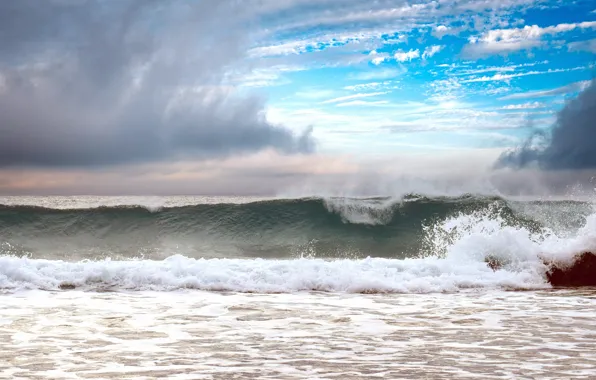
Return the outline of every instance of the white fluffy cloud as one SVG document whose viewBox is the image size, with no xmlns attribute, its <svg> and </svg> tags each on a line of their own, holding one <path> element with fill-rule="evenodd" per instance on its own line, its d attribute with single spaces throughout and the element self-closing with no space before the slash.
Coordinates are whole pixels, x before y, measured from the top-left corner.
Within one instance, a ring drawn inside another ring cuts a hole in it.
<svg viewBox="0 0 596 380">
<path fill-rule="evenodd" d="M 399 62 L 409 62 L 419 58 L 427 59 L 433 56 L 439 52 L 444 48 L 444 45 L 433 45 L 425 48 L 422 54 L 419 49 L 411 49 L 408 51 L 401 50 L 401 49 L 394 53 L 394 59 Z"/>
<path fill-rule="evenodd" d="M 425 59 L 429 58 L 433 56 L 442 50 L 445 47 L 442 45 L 434 45 L 426 47 L 422 55 L 422 58 Z"/>
<path fill-rule="evenodd" d="M 375 50 L 373 50 L 369 53 L 369 57 L 371 61 L 374 65 L 378 65 L 380 64 L 389 58 L 390 58 L 388 54 L 386 53 L 379 53 Z"/>
<path fill-rule="evenodd" d="M 461 33 L 464 28 L 460 27 L 451 27 L 444 25 L 441 24 L 433 28 L 431 34 L 437 38 L 440 39 L 447 35 L 457 35 Z"/>
<path fill-rule="evenodd" d="M 420 58 L 420 51 L 417 49 L 411 49 L 407 52 L 400 49 L 394 54 L 394 58 L 399 62 L 402 62 L 411 61 L 416 58 Z"/>
</svg>

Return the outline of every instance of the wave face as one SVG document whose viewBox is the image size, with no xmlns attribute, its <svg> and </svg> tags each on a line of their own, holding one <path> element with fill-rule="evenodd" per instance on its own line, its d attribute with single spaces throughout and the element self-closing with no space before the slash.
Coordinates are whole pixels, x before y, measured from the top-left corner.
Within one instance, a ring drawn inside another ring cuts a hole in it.
<svg viewBox="0 0 596 380">
<path fill-rule="evenodd" d="M 596 251 L 596 216 L 591 202 L 569 201 L 510 201 L 495 197 L 431 198 L 413 195 L 401 199 L 381 198 L 355 199 L 350 198 L 265 200 L 253 202 L 196 204 L 176 207 L 108 206 L 88 208 L 55 208 L 13 204 L 0 206 L 0 289 L 86 287 L 91 288 L 168 290 L 183 288 L 260 292 L 284 292 L 308 290 L 366 292 L 418 292 L 451 291 L 464 288 L 502 287 L 527 289 L 547 286 L 545 260 L 570 261 L 577 252 Z M 503 270 L 493 271 L 485 263 L 497 258 Z"/>
</svg>

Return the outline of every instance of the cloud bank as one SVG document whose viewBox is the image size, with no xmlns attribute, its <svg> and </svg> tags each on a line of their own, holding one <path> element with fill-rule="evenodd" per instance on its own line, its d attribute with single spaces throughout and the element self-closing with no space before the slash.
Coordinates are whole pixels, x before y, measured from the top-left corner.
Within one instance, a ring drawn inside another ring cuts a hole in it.
<svg viewBox="0 0 596 380">
<path fill-rule="evenodd" d="M 282 126 L 273 125 L 265 116 L 263 99 L 243 93 L 229 83 L 229 77 L 246 69 L 243 62 L 251 36 L 242 15 L 248 13 L 248 3 L 232 1 L 204 2 L 171 1 L 166 4 L 149 0 L 129 0 L 116 2 L 88 1 L 46 1 L 23 0 L 0 2 L 0 161 L 0 167 L 23 166 L 83 167 L 186 159 L 207 159 L 249 153 L 271 148 L 283 153 L 312 152 L 315 146 L 309 130 L 297 135 Z"/>
<path fill-rule="evenodd" d="M 551 170 L 570 169 L 596 169 L 596 79 L 593 79 L 588 87 L 581 92 L 577 97 L 569 101 L 562 110 L 558 113 L 556 122 L 550 134 L 536 133 L 527 140 L 524 145 L 516 149 L 505 152 L 497 161 L 497 167 L 504 167 L 523 168 L 537 165 L 541 169 Z M 547 142 L 543 145 L 536 142 L 544 138 Z"/>
</svg>

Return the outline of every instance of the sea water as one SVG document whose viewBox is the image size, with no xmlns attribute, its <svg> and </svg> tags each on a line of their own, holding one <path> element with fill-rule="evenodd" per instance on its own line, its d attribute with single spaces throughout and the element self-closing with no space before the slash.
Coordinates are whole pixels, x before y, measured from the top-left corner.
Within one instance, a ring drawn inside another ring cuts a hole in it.
<svg viewBox="0 0 596 380">
<path fill-rule="evenodd" d="M 154 198 L 2 198 L 0 209 L 0 378 L 92 379 L 240 379 L 249 378 L 292 379 L 433 378 L 590 379 L 596 377 L 596 290 L 591 288 L 555 289 L 546 280 L 544 258 L 572 262 L 575 253 L 596 249 L 596 219 L 591 201 L 516 201 L 487 197 L 433 198 L 414 196 L 407 198 L 340 199 Z M 504 267 L 496 272 L 486 265 L 486 257 L 497 257 Z"/>
</svg>

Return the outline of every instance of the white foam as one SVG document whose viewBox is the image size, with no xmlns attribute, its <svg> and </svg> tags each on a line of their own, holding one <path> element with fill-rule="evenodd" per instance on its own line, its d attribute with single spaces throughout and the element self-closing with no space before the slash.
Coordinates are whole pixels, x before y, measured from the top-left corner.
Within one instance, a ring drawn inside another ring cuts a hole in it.
<svg viewBox="0 0 596 380">
<path fill-rule="evenodd" d="M 495 204 L 491 207 L 466 214 L 461 214 L 426 228 L 426 250 L 440 256 L 461 260 L 471 259 L 477 261 L 483 261 L 488 257 L 498 258 L 509 263 L 510 269 L 525 270 L 539 270 L 542 259 L 562 261 L 571 260 L 576 254 L 587 251 L 596 252 L 596 213 L 592 213 L 586 217 L 583 227 L 572 233 L 568 231 L 555 231 L 546 227 L 536 232 L 517 225 L 510 225 L 506 219 L 498 212 L 499 205 Z"/>
<path fill-rule="evenodd" d="M 194 259 L 176 255 L 161 261 L 144 260 L 134 261 L 94 261 L 72 262 L 11 257 L 0 257 L 0 287 L 6 289 L 57 289 L 62 284 L 71 284 L 78 287 L 147 290 L 169 290 L 187 288 L 206 290 L 226 290 L 244 292 L 292 292 L 310 290 L 337 292 L 394 292 L 405 293 L 450 292 L 472 287 L 511 287 L 538 288 L 546 286 L 541 276 L 528 272 L 503 271 L 493 272 L 483 262 L 433 258 L 400 260 L 394 259 L 371 258 L 360 260 L 340 260 L 328 261 L 320 259 L 277 260 L 213 259 Z"/>
</svg>

